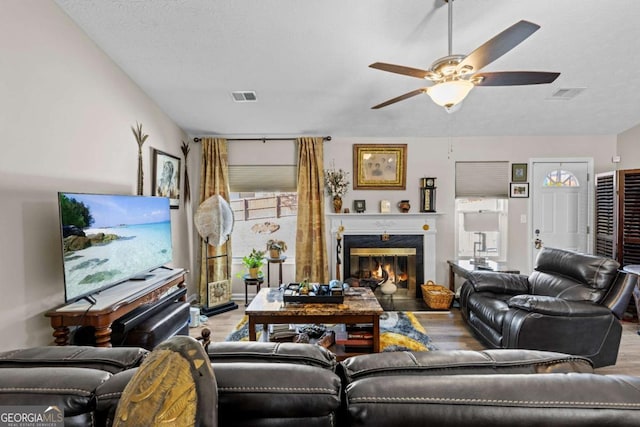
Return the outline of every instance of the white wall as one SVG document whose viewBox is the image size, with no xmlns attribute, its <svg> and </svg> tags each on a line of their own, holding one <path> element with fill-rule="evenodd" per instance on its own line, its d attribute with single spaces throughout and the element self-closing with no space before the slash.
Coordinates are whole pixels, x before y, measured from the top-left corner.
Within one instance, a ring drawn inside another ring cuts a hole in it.
<svg viewBox="0 0 640 427">
<path fill-rule="evenodd" d="M 0 265 L 3 277 L 0 281 L 0 339 L 3 349 L 51 344 L 53 331 L 43 313 L 64 303 L 63 280 L 56 191 L 135 193 L 137 173 L 137 144 L 130 129 L 138 120 L 149 137 L 143 148 L 144 178 L 144 194 L 151 195 L 151 147 L 182 157 L 179 145 L 187 136 L 107 57 L 87 37 L 53 2 L 34 0 L 0 1 L 0 198 L 2 205 L 0 220 Z M 188 258 L 185 208 L 172 211 L 174 246 L 174 266 L 188 266 Z"/>
<path fill-rule="evenodd" d="M 621 159 L 617 169 L 621 170 L 632 169 L 636 169 L 640 168 L 640 125 L 638 125 L 618 135 L 618 139 L 617 154 Z"/>
<path fill-rule="evenodd" d="M 455 252 L 454 188 L 455 161 L 484 160 L 499 160 L 526 164 L 530 158 L 593 157 L 596 173 L 615 169 L 615 165 L 610 161 L 616 150 L 616 136 L 594 136 L 546 137 L 474 137 L 452 138 L 400 138 L 392 139 L 370 138 L 333 138 L 332 142 L 325 143 L 325 166 L 335 163 L 335 167 L 350 171 L 351 182 L 353 181 L 352 144 L 391 144 L 408 143 L 407 174 L 407 186 L 405 191 L 352 190 L 347 193 L 343 205 L 353 210 L 353 199 L 365 199 L 368 212 L 379 212 L 379 202 L 383 199 L 390 200 L 393 210 L 399 200 L 410 199 L 411 212 L 419 212 L 420 192 L 419 194 L 420 178 L 426 176 L 437 177 L 436 209 L 439 214 L 437 226 L 437 243 L 436 282 L 446 284 L 448 275 L 447 259 L 453 259 Z M 528 215 L 528 199 L 509 199 L 509 250 L 508 263 L 514 268 L 526 272 L 528 264 L 527 226 L 520 223 L 520 215 Z"/>
</svg>

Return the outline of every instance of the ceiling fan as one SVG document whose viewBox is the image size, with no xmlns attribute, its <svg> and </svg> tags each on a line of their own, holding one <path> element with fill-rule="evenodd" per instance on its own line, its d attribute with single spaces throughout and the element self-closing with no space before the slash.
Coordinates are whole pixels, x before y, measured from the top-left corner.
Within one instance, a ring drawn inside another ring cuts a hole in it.
<svg viewBox="0 0 640 427">
<path fill-rule="evenodd" d="M 545 84 L 553 82 L 561 73 L 554 72 L 518 71 L 492 72 L 480 72 L 480 70 L 515 47 L 540 28 L 537 24 L 522 20 L 493 37 L 468 55 L 452 54 L 452 10 L 453 0 L 442 0 L 448 3 L 448 55 L 436 60 L 429 69 L 425 70 L 398 65 L 378 62 L 373 63 L 369 67 L 380 70 L 428 80 L 435 85 L 417 89 L 381 103 L 371 108 L 378 109 L 424 93 L 428 94 L 435 103 L 445 108 L 449 113 L 458 109 L 460 104 L 475 86 L 503 86 Z"/>
</svg>

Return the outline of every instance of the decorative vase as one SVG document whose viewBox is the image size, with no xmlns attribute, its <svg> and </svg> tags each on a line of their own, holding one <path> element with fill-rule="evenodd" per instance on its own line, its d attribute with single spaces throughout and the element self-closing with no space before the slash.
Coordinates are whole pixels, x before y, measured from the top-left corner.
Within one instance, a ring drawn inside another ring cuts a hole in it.
<svg viewBox="0 0 640 427">
<path fill-rule="evenodd" d="M 398 207 L 402 213 L 408 213 L 411 207 L 409 200 L 403 200 L 398 203 Z"/>
<path fill-rule="evenodd" d="M 249 268 L 249 276 L 252 278 L 257 278 L 259 274 L 259 267 L 255 267 L 253 268 Z"/>
<path fill-rule="evenodd" d="M 334 196 L 333 198 L 333 202 L 334 212 L 337 213 L 341 213 L 342 209 L 342 198 L 338 196 Z"/>
<path fill-rule="evenodd" d="M 395 283 L 390 280 L 387 280 L 386 282 L 381 285 L 380 289 L 383 294 L 387 295 L 391 295 L 393 294 L 397 291 L 397 287 Z"/>
<path fill-rule="evenodd" d="M 143 195 L 143 166 L 142 147 L 143 146 L 139 145 L 138 156 L 138 161 L 137 182 L 137 195 Z"/>
</svg>

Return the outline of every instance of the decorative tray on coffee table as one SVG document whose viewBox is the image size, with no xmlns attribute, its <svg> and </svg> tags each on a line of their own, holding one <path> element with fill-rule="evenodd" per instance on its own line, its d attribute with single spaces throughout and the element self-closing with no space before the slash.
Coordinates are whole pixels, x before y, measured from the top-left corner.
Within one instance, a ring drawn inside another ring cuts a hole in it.
<svg viewBox="0 0 640 427">
<path fill-rule="evenodd" d="M 283 301 L 286 303 L 304 303 L 311 304 L 326 303 L 341 304 L 344 300 L 344 296 L 342 287 L 332 287 L 327 284 L 312 283 L 307 285 L 307 291 L 305 292 L 304 287 L 299 283 L 290 283 L 284 288 Z"/>
</svg>

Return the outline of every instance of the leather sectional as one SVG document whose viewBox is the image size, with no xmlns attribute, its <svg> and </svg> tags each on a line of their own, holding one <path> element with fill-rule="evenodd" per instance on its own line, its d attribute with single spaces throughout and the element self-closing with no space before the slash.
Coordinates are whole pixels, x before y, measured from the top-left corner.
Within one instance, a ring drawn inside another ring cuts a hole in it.
<svg viewBox="0 0 640 427">
<path fill-rule="evenodd" d="M 210 343 L 208 349 L 217 385 L 217 421 L 219 426 L 421 426 L 429 424 L 444 426 L 570 425 L 591 426 L 614 425 L 618 426 L 637 425 L 640 414 L 640 377 L 595 374 L 588 358 L 542 351 L 502 349 L 479 351 L 390 352 L 352 357 L 338 364 L 333 354 L 322 347 L 310 344 L 243 342 Z M 64 410 L 66 426 L 110 426 L 122 392 L 149 352 L 140 348 L 102 348 L 70 346 L 31 348 L 0 353 L 0 408 L 15 405 L 55 405 Z"/>
</svg>

